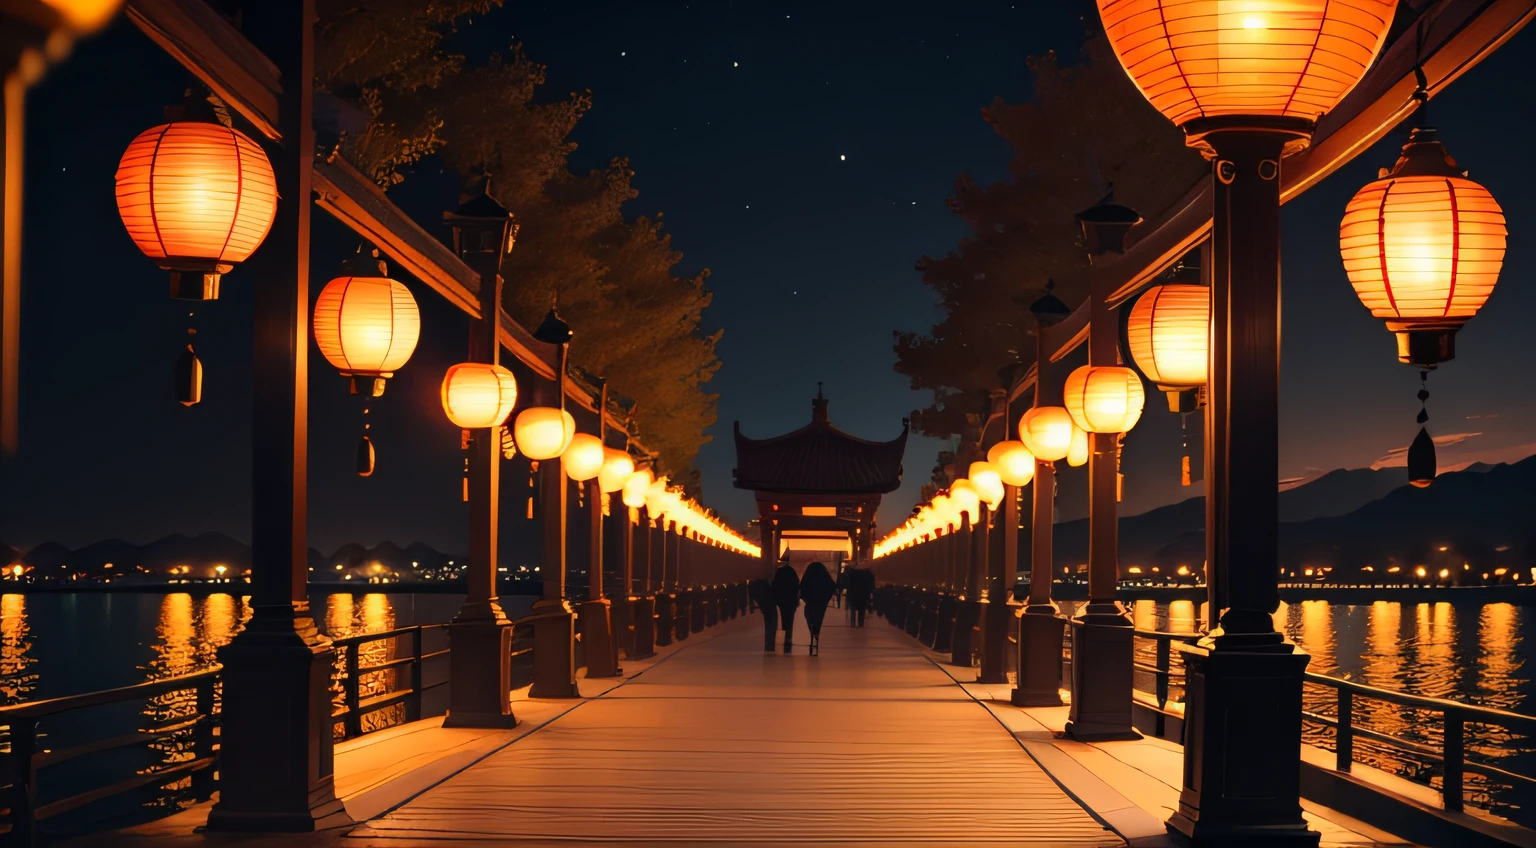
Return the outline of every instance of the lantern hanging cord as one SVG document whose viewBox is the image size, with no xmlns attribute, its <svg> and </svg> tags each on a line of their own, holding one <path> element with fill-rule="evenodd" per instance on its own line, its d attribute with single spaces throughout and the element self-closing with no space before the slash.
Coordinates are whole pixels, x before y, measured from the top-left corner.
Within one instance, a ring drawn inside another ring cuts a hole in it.
<svg viewBox="0 0 1536 848">
<path fill-rule="evenodd" d="M 1427 378 L 1429 375 L 1429 370 L 1421 370 L 1420 375 L 1421 383 L 1421 387 L 1417 394 L 1417 398 L 1421 401 L 1421 409 L 1416 419 L 1417 423 L 1424 425 L 1429 419 L 1427 411 L 1427 400 L 1431 395 L 1427 390 Z"/>
<path fill-rule="evenodd" d="M 1417 103 L 1413 118 L 1415 125 L 1420 128 L 1427 128 L 1429 124 L 1428 105 L 1430 97 L 1427 86 L 1427 78 L 1423 69 L 1422 65 L 1415 65 L 1414 70 L 1416 86 L 1411 99 Z"/>
</svg>

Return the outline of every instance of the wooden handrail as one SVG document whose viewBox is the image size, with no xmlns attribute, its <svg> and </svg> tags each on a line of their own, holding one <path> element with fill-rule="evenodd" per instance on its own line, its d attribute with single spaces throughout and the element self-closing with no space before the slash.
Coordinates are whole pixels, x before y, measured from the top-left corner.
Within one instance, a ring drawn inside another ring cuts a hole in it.
<svg viewBox="0 0 1536 848">
<path fill-rule="evenodd" d="M 110 689 L 0 707 L 0 726 L 18 719 L 37 719 L 73 710 L 152 697 L 169 692 L 191 689 L 203 682 L 217 679 L 221 666 L 215 665 L 207 669 L 180 676 Z"/>
</svg>

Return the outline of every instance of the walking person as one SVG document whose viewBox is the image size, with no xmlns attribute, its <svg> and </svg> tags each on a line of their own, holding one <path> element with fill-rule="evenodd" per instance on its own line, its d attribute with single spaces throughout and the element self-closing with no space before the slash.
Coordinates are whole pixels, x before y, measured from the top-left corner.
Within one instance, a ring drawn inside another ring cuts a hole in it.
<svg viewBox="0 0 1536 848">
<path fill-rule="evenodd" d="M 777 609 L 774 603 L 772 585 L 766 578 L 757 578 L 750 581 L 749 586 L 749 595 L 751 602 L 757 606 L 764 619 L 765 651 L 770 652 L 774 651 L 776 634 L 778 627 L 778 618 Z"/>
<path fill-rule="evenodd" d="M 783 652 L 788 655 L 792 650 L 792 636 L 795 611 L 799 604 L 800 580 L 793 568 L 787 562 L 776 571 L 772 584 L 772 603 L 776 606 L 782 629 L 784 633 Z"/>
<path fill-rule="evenodd" d="M 809 653 L 813 656 L 818 655 L 819 647 L 819 635 L 828 604 L 837 592 L 837 585 L 822 562 L 813 562 L 808 566 L 800 584 L 800 597 L 806 602 L 805 616 L 810 633 L 810 642 Z"/>
</svg>

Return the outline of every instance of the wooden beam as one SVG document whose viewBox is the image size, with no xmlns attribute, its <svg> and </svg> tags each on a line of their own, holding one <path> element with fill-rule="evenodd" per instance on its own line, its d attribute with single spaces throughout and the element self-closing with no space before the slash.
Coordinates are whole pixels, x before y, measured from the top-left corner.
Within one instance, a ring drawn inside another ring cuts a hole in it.
<svg viewBox="0 0 1536 848">
<path fill-rule="evenodd" d="M 200 79 L 217 95 L 271 140 L 282 141 L 277 119 L 281 82 L 277 67 L 239 31 L 203 0 L 130 0 L 126 9 L 127 17 L 167 53 Z"/>
</svg>

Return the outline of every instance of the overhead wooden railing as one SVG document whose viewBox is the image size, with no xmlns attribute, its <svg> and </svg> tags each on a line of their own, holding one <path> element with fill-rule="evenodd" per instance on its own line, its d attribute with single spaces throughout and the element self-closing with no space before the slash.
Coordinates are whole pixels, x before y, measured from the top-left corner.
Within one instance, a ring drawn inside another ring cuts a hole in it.
<svg viewBox="0 0 1536 848">
<path fill-rule="evenodd" d="M 126 13 L 133 23 L 270 140 L 281 141 L 276 116 L 281 83 L 276 67 L 239 31 L 202 0 L 129 0 Z M 480 318 L 478 276 L 449 249 L 390 200 L 380 188 L 339 155 L 315 160 L 313 187 L 318 205 L 391 258 L 397 266 L 423 282 L 472 318 Z M 500 316 L 499 339 L 505 349 L 543 378 L 555 378 L 555 348 L 536 339 L 504 311 Z M 566 396 L 584 409 L 597 411 L 598 394 L 579 379 L 566 379 Z M 610 426 L 623 429 L 626 424 L 616 406 L 604 411 Z"/>
<path fill-rule="evenodd" d="M 1375 144 L 1411 115 L 1417 105 L 1412 96 L 1418 85 L 1415 68 L 1422 68 L 1431 99 L 1513 36 L 1536 16 L 1536 0 L 1431 0 L 1413 22 L 1387 49 L 1355 89 L 1320 122 L 1308 149 L 1286 159 L 1282 174 L 1282 203 L 1292 200 Z M 1151 284 L 1161 272 L 1210 237 L 1214 196 L 1212 177 L 1206 174 L 1166 211 L 1132 229 L 1126 253 L 1108 255 L 1097 260 L 1093 272 L 1115 279 L 1111 305 L 1120 305 Z M 1065 320 L 1044 330 L 1052 361 L 1058 361 L 1087 341 L 1089 304 L 1085 301 Z M 1009 390 L 1010 400 L 1016 400 L 1033 387 L 1036 373 L 1033 365 Z"/>
</svg>

